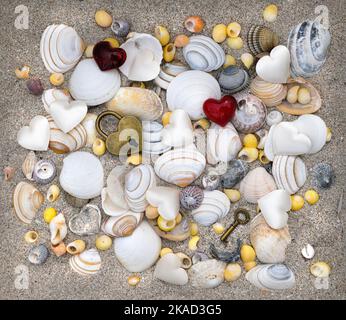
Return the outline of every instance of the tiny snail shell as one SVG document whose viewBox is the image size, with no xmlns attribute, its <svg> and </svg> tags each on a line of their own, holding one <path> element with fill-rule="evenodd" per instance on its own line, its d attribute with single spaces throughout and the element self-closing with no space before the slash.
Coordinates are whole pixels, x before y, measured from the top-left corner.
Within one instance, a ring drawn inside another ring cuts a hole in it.
<svg viewBox="0 0 346 320">
<path fill-rule="evenodd" d="M 38 233 L 35 231 L 29 231 L 25 234 L 24 238 L 27 243 L 33 243 L 37 241 L 38 237 Z"/>
<path fill-rule="evenodd" d="M 203 19 L 199 16 L 190 16 L 185 20 L 184 25 L 187 30 L 193 33 L 198 33 L 202 31 L 204 27 L 205 23 Z"/>
<path fill-rule="evenodd" d="M 52 161 L 48 160 L 41 160 L 36 163 L 36 164 L 34 168 L 33 175 L 33 179 L 38 183 L 43 184 L 47 184 L 51 182 L 55 177 L 57 172 L 55 164 Z"/>
<path fill-rule="evenodd" d="M 175 39 L 174 42 L 174 46 L 178 48 L 185 47 L 189 42 L 190 41 L 188 36 L 181 34 L 182 35 L 178 35 Z"/>
<path fill-rule="evenodd" d="M 181 262 L 181 267 L 185 269 L 189 269 L 192 265 L 192 260 L 189 256 L 182 252 L 178 252 L 174 255 L 178 256 Z"/>
<path fill-rule="evenodd" d="M 114 20 L 111 26 L 111 30 L 113 31 L 116 36 L 121 37 L 125 37 L 128 35 L 130 28 L 130 24 L 128 21 L 121 19 L 117 20 Z"/>
<path fill-rule="evenodd" d="M 59 244 L 55 245 L 51 244 L 51 249 L 56 256 L 59 257 L 65 254 L 66 252 L 66 244 L 65 246 L 64 242 L 60 242 Z"/>
<path fill-rule="evenodd" d="M 304 246 L 301 251 L 302 256 L 306 259 L 312 259 L 314 257 L 315 253 L 315 251 L 313 247 L 309 244 L 308 244 Z"/>
<path fill-rule="evenodd" d="M 266 119 L 266 123 L 269 125 L 267 126 L 272 126 L 272 125 L 280 123 L 283 119 L 283 117 L 282 113 L 276 110 L 274 110 L 268 113 Z"/>
<path fill-rule="evenodd" d="M 53 202 L 57 200 L 60 194 L 60 188 L 56 185 L 51 185 L 48 190 L 47 193 L 47 199 L 49 202 Z"/>
<path fill-rule="evenodd" d="M 78 254 L 84 251 L 86 246 L 85 241 L 81 240 L 75 240 L 67 245 L 66 248 L 67 252 L 72 255 Z"/>
<path fill-rule="evenodd" d="M 32 248 L 29 253 L 28 259 L 32 264 L 39 265 L 44 263 L 47 259 L 49 255 L 49 252 L 46 246 L 42 244 L 39 244 L 41 245 Z"/>
</svg>

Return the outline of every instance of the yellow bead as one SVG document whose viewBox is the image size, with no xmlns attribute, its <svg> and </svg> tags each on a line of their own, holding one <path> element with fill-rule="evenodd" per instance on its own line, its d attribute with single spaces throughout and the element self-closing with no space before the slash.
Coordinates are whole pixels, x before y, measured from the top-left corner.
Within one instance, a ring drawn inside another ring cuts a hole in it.
<svg viewBox="0 0 346 320">
<path fill-rule="evenodd" d="M 63 84 L 64 82 L 64 75 L 61 73 L 55 73 L 51 74 L 49 79 L 51 84 L 55 86 L 59 86 Z"/>
<path fill-rule="evenodd" d="M 257 148 L 258 144 L 258 141 L 256 135 L 252 134 L 246 134 L 243 139 L 243 143 L 244 147 L 255 148 Z"/>
<path fill-rule="evenodd" d="M 163 231 L 168 232 L 174 229 L 176 225 L 176 220 L 166 220 L 161 216 L 159 216 L 157 220 L 157 224 L 159 228 Z"/>
<path fill-rule="evenodd" d="M 235 202 L 239 201 L 241 197 L 241 195 L 239 191 L 234 189 L 224 189 L 223 191 L 230 200 L 230 201 L 234 203 Z"/>
<path fill-rule="evenodd" d="M 311 100 L 311 96 L 310 92 L 307 88 L 303 87 L 301 87 L 298 91 L 298 101 L 299 103 L 304 105 L 309 103 Z"/>
<path fill-rule="evenodd" d="M 92 148 L 94 154 L 98 156 L 102 156 L 106 151 L 106 147 L 105 143 L 102 139 L 98 138 L 97 137 L 93 143 Z"/>
<path fill-rule="evenodd" d="M 298 195 L 291 195 L 291 210 L 293 211 L 297 211 L 301 209 L 304 205 L 304 198 L 302 196 Z"/>
<path fill-rule="evenodd" d="M 197 235 L 199 231 L 198 226 L 196 223 L 191 223 L 190 226 L 190 234 L 191 236 L 195 236 Z"/>
<path fill-rule="evenodd" d="M 258 149 L 256 148 L 245 147 L 238 153 L 238 157 L 239 159 L 249 163 L 254 162 L 258 157 Z"/>
<path fill-rule="evenodd" d="M 57 212 L 55 208 L 49 207 L 44 210 L 43 216 L 44 220 L 46 223 L 50 223 L 53 218 L 57 215 Z"/>
<path fill-rule="evenodd" d="M 30 75 L 30 67 L 25 65 L 23 67 L 19 69 L 20 68 L 16 68 L 15 71 L 16 77 L 19 79 L 28 79 Z"/>
<path fill-rule="evenodd" d="M 27 233 L 26 231 L 24 238 L 27 243 L 33 243 L 37 241 L 38 237 L 38 233 L 35 231 L 28 231 Z"/>
<path fill-rule="evenodd" d="M 176 219 L 176 224 L 178 224 L 182 221 L 182 217 L 183 218 L 181 214 L 180 213 L 176 216 L 175 221 Z"/>
<path fill-rule="evenodd" d="M 252 262 L 250 261 L 255 261 L 256 257 L 256 255 L 255 251 L 252 246 L 248 245 L 242 245 L 240 252 L 240 256 L 243 263 Z"/>
<path fill-rule="evenodd" d="M 98 10 L 95 14 L 95 20 L 97 24 L 98 25 L 104 28 L 110 27 L 112 23 L 112 17 L 109 13 L 104 10 Z"/>
<path fill-rule="evenodd" d="M 330 128 L 328 126 L 327 131 L 326 142 L 330 142 L 332 137 L 332 132 Z"/>
<path fill-rule="evenodd" d="M 135 286 L 139 283 L 141 278 L 138 276 L 129 276 L 127 280 L 128 284 L 131 286 Z"/>
<path fill-rule="evenodd" d="M 225 40 L 227 36 L 226 29 L 226 25 L 222 24 L 218 24 L 214 26 L 212 33 L 212 37 L 216 43 L 221 43 Z"/>
<path fill-rule="evenodd" d="M 244 267 L 247 272 L 249 271 L 257 265 L 256 261 L 252 261 L 244 263 Z"/>
<path fill-rule="evenodd" d="M 274 22 L 276 20 L 278 12 L 278 9 L 276 5 L 272 4 L 266 6 L 263 12 L 263 17 L 265 21 L 270 22 Z"/>
<path fill-rule="evenodd" d="M 263 164 L 267 164 L 271 162 L 270 161 L 266 156 L 264 152 L 264 150 L 259 150 L 258 157 L 259 161 Z"/>
<path fill-rule="evenodd" d="M 196 250 L 197 250 L 197 243 L 199 242 L 200 238 L 199 236 L 194 236 L 190 238 L 188 245 L 189 249 L 193 251 Z"/>
<path fill-rule="evenodd" d="M 171 114 L 173 113 L 171 112 L 167 112 L 163 114 L 162 119 L 162 125 L 165 126 L 168 124 L 169 124 Z"/>
<path fill-rule="evenodd" d="M 236 65 L 236 59 L 231 55 L 227 54 L 225 57 L 225 62 L 223 66 L 223 68 L 227 68 L 227 67 L 232 65 Z"/>
<path fill-rule="evenodd" d="M 106 38 L 103 41 L 109 42 L 112 48 L 118 48 L 120 45 L 117 39 L 110 37 Z"/>
<path fill-rule="evenodd" d="M 229 23 L 226 30 L 228 37 L 233 38 L 235 38 L 239 36 L 241 29 L 241 28 L 240 24 L 236 22 Z"/>
<path fill-rule="evenodd" d="M 220 223 L 214 223 L 216 224 L 212 224 L 214 225 L 212 226 L 215 233 L 219 235 L 223 233 L 225 229 L 225 227 Z"/>
<path fill-rule="evenodd" d="M 97 249 L 101 250 L 102 251 L 108 250 L 112 245 L 112 240 L 109 236 L 105 235 L 101 235 L 96 238 L 96 242 L 95 244 Z"/>
<path fill-rule="evenodd" d="M 181 34 L 182 35 L 179 35 L 175 38 L 174 43 L 175 47 L 180 48 L 186 46 L 189 42 L 189 37 L 185 35 Z"/>
<path fill-rule="evenodd" d="M 88 45 L 85 50 L 84 53 L 86 57 L 87 58 L 91 58 L 93 57 L 93 53 L 94 45 Z"/>
<path fill-rule="evenodd" d="M 173 43 L 170 43 L 166 45 L 163 50 L 163 57 L 166 62 L 170 62 L 173 61 L 174 57 L 175 57 L 176 49 Z"/>
<path fill-rule="evenodd" d="M 166 254 L 171 253 L 173 253 L 173 250 L 171 248 L 165 247 L 166 248 L 162 248 L 160 252 L 160 257 L 162 257 Z"/>
<path fill-rule="evenodd" d="M 126 163 L 131 164 L 136 166 L 137 165 L 141 164 L 142 162 L 142 155 L 140 154 L 136 154 L 129 156 L 127 159 Z"/>
<path fill-rule="evenodd" d="M 162 26 L 156 26 L 154 32 L 156 38 L 158 39 L 162 46 L 166 46 L 169 42 L 170 40 L 170 36 L 168 31 L 167 28 L 166 28 Z"/>
<path fill-rule="evenodd" d="M 237 280 L 241 275 L 241 268 L 239 264 L 237 263 L 229 263 L 226 267 L 224 271 L 224 275 L 225 281 L 229 282 Z"/>
<path fill-rule="evenodd" d="M 318 202 L 319 198 L 319 197 L 318 193 L 315 190 L 311 189 L 307 191 L 306 192 L 304 196 L 305 200 L 311 205 L 313 205 Z"/>
<path fill-rule="evenodd" d="M 146 218 L 150 220 L 152 220 L 158 218 L 159 215 L 158 210 L 157 208 L 150 205 L 146 208 L 145 212 Z"/>
</svg>

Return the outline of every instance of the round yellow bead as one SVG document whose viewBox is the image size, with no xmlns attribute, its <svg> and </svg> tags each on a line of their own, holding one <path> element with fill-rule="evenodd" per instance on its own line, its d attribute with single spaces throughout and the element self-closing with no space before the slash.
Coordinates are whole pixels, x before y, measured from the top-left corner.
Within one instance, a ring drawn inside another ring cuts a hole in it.
<svg viewBox="0 0 346 320">
<path fill-rule="evenodd" d="M 235 189 L 224 189 L 223 191 L 230 200 L 230 201 L 234 203 L 235 202 L 239 201 L 241 197 L 241 195 L 239 191 Z"/>
<path fill-rule="evenodd" d="M 166 254 L 171 253 L 173 253 L 173 250 L 171 248 L 165 247 L 166 248 L 162 248 L 160 252 L 160 257 L 162 257 Z"/>
<path fill-rule="evenodd" d="M 166 220 L 161 216 L 159 216 L 157 220 L 157 224 L 159 228 L 163 231 L 168 232 L 174 229 L 176 225 L 176 220 Z"/>
<path fill-rule="evenodd" d="M 304 198 L 302 196 L 298 195 L 291 195 L 291 210 L 293 211 L 297 211 L 301 209 L 304 205 Z"/>
<path fill-rule="evenodd" d="M 226 39 L 227 35 L 226 30 L 226 25 L 222 24 L 218 24 L 214 26 L 212 33 L 212 37 L 214 41 L 218 43 L 222 43 Z"/>
<path fill-rule="evenodd" d="M 57 215 L 57 212 L 55 208 L 49 207 L 44 210 L 43 216 L 44 220 L 46 223 L 50 223 L 53 218 Z"/>
<path fill-rule="evenodd" d="M 54 73 L 52 74 L 51 74 L 49 79 L 51 84 L 55 86 L 61 86 L 64 82 L 64 75 L 61 73 Z"/>
<path fill-rule="evenodd" d="M 94 142 L 93 141 L 92 149 L 94 154 L 98 156 L 102 156 L 106 151 L 106 147 L 105 143 L 102 139 L 96 138 Z"/>
<path fill-rule="evenodd" d="M 104 251 L 109 249 L 112 245 L 112 240 L 109 236 L 105 235 L 101 235 L 96 238 L 96 242 L 95 244 L 97 249 Z"/>
<path fill-rule="evenodd" d="M 252 134 L 246 134 L 243 139 L 243 143 L 244 147 L 255 148 L 257 148 L 258 144 L 258 141 L 256 135 Z"/>
<path fill-rule="evenodd" d="M 311 189 L 307 191 L 306 192 L 304 196 L 305 200 L 311 205 L 313 205 L 318 202 L 319 198 L 319 197 L 318 193 L 315 190 Z"/>
<path fill-rule="evenodd" d="M 112 48 L 118 48 L 120 45 L 118 40 L 112 37 L 107 37 L 109 38 L 105 38 L 103 41 L 109 42 Z"/>
<path fill-rule="evenodd" d="M 104 10 L 98 10 L 95 14 L 95 20 L 97 24 L 98 25 L 104 28 L 110 27 L 112 23 L 112 17 L 109 13 Z"/>
<path fill-rule="evenodd" d="M 242 245 L 240 252 L 240 256 L 242 261 L 245 263 L 253 261 L 255 261 L 256 257 L 256 255 L 255 251 L 252 246 L 248 245 Z"/>
</svg>

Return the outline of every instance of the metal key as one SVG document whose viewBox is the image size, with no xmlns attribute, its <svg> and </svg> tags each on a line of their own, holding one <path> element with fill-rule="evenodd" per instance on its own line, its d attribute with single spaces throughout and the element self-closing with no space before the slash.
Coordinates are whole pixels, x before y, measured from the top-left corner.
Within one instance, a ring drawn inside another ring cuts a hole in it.
<svg viewBox="0 0 346 320">
<path fill-rule="evenodd" d="M 247 224 L 250 220 L 250 215 L 248 210 L 241 208 L 240 208 L 236 210 L 234 214 L 234 221 L 230 227 L 223 233 L 220 239 L 222 240 L 220 241 L 226 241 L 229 236 L 239 224 L 242 225 Z"/>
</svg>

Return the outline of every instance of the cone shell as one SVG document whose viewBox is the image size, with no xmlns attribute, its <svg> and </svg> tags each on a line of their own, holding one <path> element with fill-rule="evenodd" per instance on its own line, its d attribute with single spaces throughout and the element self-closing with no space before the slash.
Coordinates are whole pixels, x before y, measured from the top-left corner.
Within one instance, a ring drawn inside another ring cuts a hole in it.
<svg viewBox="0 0 346 320">
<path fill-rule="evenodd" d="M 214 288 L 220 285 L 224 280 L 224 271 L 226 267 L 226 263 L 215 259 L 211 259 L 207 260 L 201 261 L 193 265 L 189 270 L 189 278 L 193 287 L 200 288 Z"/>
<path fill-rule="evenodd" d="M 252 80 L 250 87 L 250 92 L 257 97 L 262 100 L 263 103 L 268 107 L 272 107 L 280 105 L 286 97 L 287 93 L 287 86 L 283 84 L 274 84 L 267 82 L 263 80 L 258 76 Z"/>
<path fill-rule="evenodd" d="M 262 214 L 258 214 L 251 222 L 250 227 L 250 240 L 252 245 L 255 250 L 258 260 L 264 263 L 281 263 L 285 261 L 285 254 L 287 246 L 291 243 L 291 237 L 287 226 L 281 229 L 273 229 L 269 227 L 264 218 Z"/>
<path fill-rule="evenodd" d="M 37 162 L 37 159 L 35 154 L 34 151 L 30 151 L 27 155 L 22 165 L 22 171 L 24 175 L 28 180 L 33 181 L 33 174 L 35 166 Z"/>
<path fill-rule="evenodd" d="M 14 191 L 13 198 L 13 203 L 16 215 L 19 220 L 29 225 L 34 218 L 37 212 L 40 208 L 44 201 L 44 197 L 42 193 L 32 185 L 28 183 L 24 182 L 20 182 L 16 187 Z"/>
<path fill-rule="evenodd" d="M 249 29 L 247 36 L 247 43 L 250 50 L 253 55 L 257 56 L 265 52 L 270 52 L 273 48 L 279 44 L 279 40 L 278 35 L 268 28 L 263 26 L 255 25 Z"/>
<path fill-rule="evenodd" d="M 304 162 L 300 157 L 292 156 L 275 156 L 272 167 L 272 171 L 276 184 L 279 189 L 284 189 L 290 194 L 295 194 L 304 184 L 306 180 L 307 176 L 306 168 Z"/>
<path fill-rule="evenodd" d="M 97 250 L 95 249 L 90 249 L 88 250 L 82 252 L 82 253 L 72 256 L 69 261 L 71 268 L 76 272 L 82 275 L 88 275 L 95 274 L 100 270 L 101 266 L 101 258 Z"/>
<path fill-rule="evenodd" d="M 106 103 L 106 106 L 109 110 L 114 111 L 124 116 L 128 115 L 137 117 L 141 120 L 146 120 L 150 121 L 158 119 L 162 114 L 163 110 L 163 106 L 160 99 L 157 94 L 153 91 L 147 89 L 132 87 L 121 87 L 118 91 L 114 97 L 110 101 Z"/>
<path fill-rule="evenodd" d="M 103 222 L 102 229 L 107 235 L 115 237 L 123 237 L 130 236 L 134 231 L 143 218 L 143 213 L 137 213 L 129 211 L 119 216 L 113 217 L 109 217 Z"/>
<path fill-rule="evenodd" d="M 240 183 L 240 188 L 239 190 L 243 196 L 245 200 L 251 203 L 256 204 L 259 199 L 269 193 L 277 189 L 275 182 L 272 176 L 262 167 L 257 167 L 249 172 Z"/>
</svg>

